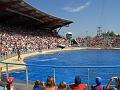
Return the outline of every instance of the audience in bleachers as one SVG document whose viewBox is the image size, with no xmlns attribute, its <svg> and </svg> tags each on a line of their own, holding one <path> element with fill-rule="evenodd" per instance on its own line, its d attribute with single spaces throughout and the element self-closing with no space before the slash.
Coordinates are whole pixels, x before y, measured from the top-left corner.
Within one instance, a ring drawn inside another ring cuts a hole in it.
<svg viewBox="0 0 120 90">
<path fill-rule="evenodd" d="M 19 52 L 25 53 L 29 51 L 33 51 L 37 50 L 40 51 L 44 49 L 52 49 L 57 48 L 58 45 L 63 45 L 70 46 L 70 44 L 65 38 L 57 36 L 56 34 L 52 33 L 52 31 L 50 32 L 42 30 L 27 29 L 19 27 L 9 26 L 0 24 L 0 55 L 8 56 L 9 55 L 17 52 L 17 48 L 21 51 Z M 78 46 L 82 47 L 86 47 L 103 48 L 114 48 L 112 47 L 119 48 L 120 46 L 120 36 L 118 35 L 119 36 L 111 37 L 98 36 L 92 37 L 88 37 L 82 38 L 80 37 L 76 39 Z"/>
<path fill-rule="evenodd" d="M 88 37 L 82 38 L 80 37 L 76 39 L 78 43 L 79 46 L 82 47 L 88 47 L 101 48 L 120 48 L 120 36 L 110 37 L 96 36 L 94 37 Z"/>
<path fill-rule="evenodd" d="M 1 25 L 0 26 L 0 32 L 1 34 L 0 39 L 1 37 L 0 42 L 1 40 L 0 50 L 1 54 L 6 56 L 12 53 L 17 52 L 17 48 L 19 48 L 21 52 L 25 52 L 29 51 L 40 50 L 38 51 L 45 49 L 52 49 L 57 48 L 57 45 L 62 44 L 66 45 L 67 46 L 68 44 L 65 38 L 63 38 L 53 34 L 52 32 L 50 33 L 49 33 L 45 31 L 39 30 L 35 30 L 31 29 L 31 30 L 24 29 L 20 27 L 12 27 Z"/>
</svg>

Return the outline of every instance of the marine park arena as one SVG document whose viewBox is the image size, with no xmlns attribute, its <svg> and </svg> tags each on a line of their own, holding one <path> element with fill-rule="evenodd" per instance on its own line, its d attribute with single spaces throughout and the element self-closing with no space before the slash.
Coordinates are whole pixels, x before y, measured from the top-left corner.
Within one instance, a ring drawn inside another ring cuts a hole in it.
<svg viewBox="0 0 120 90">
<path fill-rule="evenodd" d="M 120 90 L 120 77 L 119 79 L 120 73 L 120 64 L 119 60 L 120 52 L 120 35 L 116 35 L 112 36 L 111 35 L 105 36 L 98 31 L 97 35 L 94 37 L 77 37 L 76 39 L 72 39 L 72 32 L 67 32 L 66 37 L 58 34 L 60 30 L 65 27 L 69 27 L 74 22 L 71 20 L 63 19 L 56 16 L 53 16 L 35 8 L 24 0 L 0 0 L 0 90 L 84 90 L 82 89 L 89 90 L 110 90 L 114 89 L 116 90 Z M 98 84 L 95 86 L 92 84 Z M 75 82 L 74 80 L 75 77 Z M 112 86 L 111 84 L 112 81 Z"/>
</svg>

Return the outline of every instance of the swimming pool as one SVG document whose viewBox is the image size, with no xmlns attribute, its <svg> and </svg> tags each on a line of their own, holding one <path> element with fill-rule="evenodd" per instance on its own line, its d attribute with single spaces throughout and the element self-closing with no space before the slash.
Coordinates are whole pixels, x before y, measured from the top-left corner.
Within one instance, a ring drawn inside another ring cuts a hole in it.
<svg viewBox="0 0 120 90">
<path fill-rule="evenodd" d="M 73 50 L 71 51 L 63 51 L 52 53 L 46 54 L 42 54 L 25 58 L 25 62 L 28 64 L 43 65 L 60 66 L 103 66 L 120 65 L 120 50 Z M 88 72 L 88 70 L 85 68 L 57 68 L 56 71 L 56 82 L 59 83 L 60 81 L 64 81 L 68 83 L 69 84 L 73 82 L 74 80 L 75 75 L 80 75 L 83 83 L 87 83 L 88 81 L 88 76 L 87 78 Z M 105 83 L 108 82 L 108 78 L 109 79 L 113 76 L 120 76 L 120 69 L 118 68 L 93 68 L 89 70 L 89 82 L 91 84 L 95 83 L 94 82 L 95 77 L 99 76 L 103 78 L 103 84 L 107 84 Z M 34 81 L 34 80 L 38 79 L 45 82 L 47 77 L 48 76 L 52 75 L 53 77 L 53 69 L 49 67 L 34 67 L 30 66 L 28 67 L 29 75 L 29 79 L 30 81 Z M 12 74 L 15 78 L 19 78 L 20 79 L 25 80 L 25 71 L 23 70 L 21 71 L 16 71 L 13 73 Z"/>
</svg>

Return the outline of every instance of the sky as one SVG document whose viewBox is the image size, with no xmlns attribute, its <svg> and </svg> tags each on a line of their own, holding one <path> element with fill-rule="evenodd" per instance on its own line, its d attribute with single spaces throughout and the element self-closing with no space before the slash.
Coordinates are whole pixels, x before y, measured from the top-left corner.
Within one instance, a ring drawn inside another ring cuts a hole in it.
<svg viewBox="0 0 120 90">
<path fill-rule="evenodd" d="M 113 31 L 117 34 L 120 34 L 120 0 L 26 0 L 27 2 L 36 8 L 42 11 L 51 15 L 56 16 L 61 18 L 70 20 L 74 22 L 75 23 L 70 24 L 69 27 L 64 27 L 60 30 L 59 34 L 64 35 L 68 32 L 72 32 L 73 33 L 73 37 L 78 37 L 91 36 L 95 36 L 97 31 L 97 27 L 101 26 L 102 27 L 102 31 L 105 32 L 109 31 Z"/>
</svg>

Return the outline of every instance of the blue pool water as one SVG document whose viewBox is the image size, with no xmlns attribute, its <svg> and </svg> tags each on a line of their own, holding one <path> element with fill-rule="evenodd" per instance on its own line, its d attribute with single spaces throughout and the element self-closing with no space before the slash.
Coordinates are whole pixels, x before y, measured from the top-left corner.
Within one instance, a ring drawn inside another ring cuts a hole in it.
<svg viewBox="0 0 120 90">
<path fill-rule="evenodd" d="M 120 65 L 120 50 L 76 50 L 72 51 L 63 51 L 52 53 L 33 56 L 26 58 L 25 57 L 25 62 L 28 64 L 40 65 L 44 65 L 61 66 L 103 66 Z M 60 81 L 64 81 L 68 83 L 69 84 L 73 82 L 74 80 L 75 75 L 80 75 L 83 83 L 88 83 L 88 69 L 84 68 L 57 68 L 56 71 L 56 82 L 59 83 Z M 90 84 L 94 84 L 94 81 L 95 77 L 99 76 L 103 78 L 103 84 L 106 84 L 111 77 L 114 76 L 120 76 L 120 69 L 118 68 L 91 68 L 89 71 L 89 82 Z M 49 67 L 36 67 L 30 66 L 28 67 L 29 73 L 29 79 L 30 81 L 34 81 L 34 80 L 38 79 L 45 82 L 48 75 L 49 76 L 53 76 L 53 69 Z M 16 71 L 13 73 L 12 71 L 12 75 L 16 78 L 20 78 L 19 79 L 25 80 L 25 71 L 23 70 L 21 71 Z"/>
</svg>

